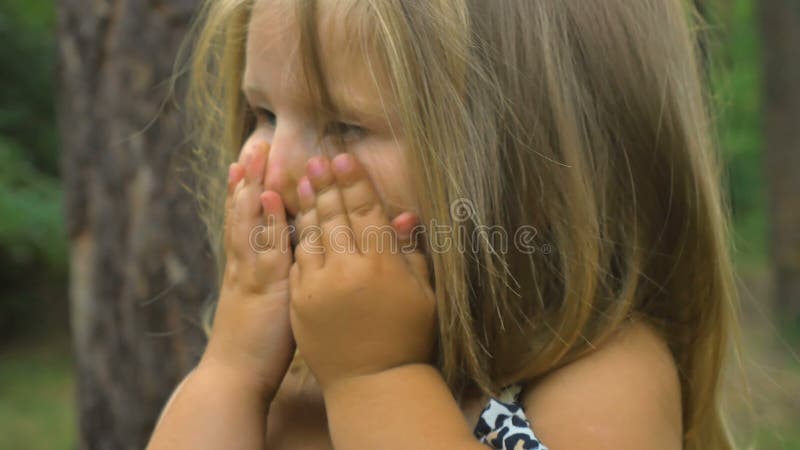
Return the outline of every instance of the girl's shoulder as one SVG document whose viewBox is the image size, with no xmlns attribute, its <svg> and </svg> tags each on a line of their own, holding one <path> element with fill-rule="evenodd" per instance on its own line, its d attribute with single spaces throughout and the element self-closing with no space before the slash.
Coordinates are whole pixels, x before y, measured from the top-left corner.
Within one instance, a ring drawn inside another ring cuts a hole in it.
<svg viewBox="0 0 800 450">
<path fill-rule="evenodd" d="M 535 435 L 531 423 L 525 415 L 520 396 L 522 388 L 521 384 L 513 384 L 506 387 L 498 397 L 491 397 L 488 401 L 480 415 L 473 433 L 480 442 L 485 443 L 498 450 L 548 450 Z"/>
<path fill-rule="evenodd" d="M 669 449 L 681 448 L 682 436 L 681 386 L 677 365 L 668 344 L 656 330 L 644 321 L 637 321 L 625 327 L 590 353 L 552 372 L 534 384 L 523 386 L 520 400 L 528 416 L 535 422 L 548 445 L 560 448 L 603 448 L 632 449 L 636 448 Z"/>
</svg>

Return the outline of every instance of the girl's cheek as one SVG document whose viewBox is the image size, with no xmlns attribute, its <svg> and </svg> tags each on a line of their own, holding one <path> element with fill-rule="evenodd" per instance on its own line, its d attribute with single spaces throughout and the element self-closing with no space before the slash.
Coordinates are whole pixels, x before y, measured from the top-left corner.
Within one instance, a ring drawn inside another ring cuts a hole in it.
<svg viewBox="0 0 800 450">
<path fill-rule="evenodd" d="M 393 217 L 403 211 L 414 210 L 416 206 L 412 205 L 413 192 L 405 172 L 405 166 L 402 156 L 397 148 L 391 148 L 371 147 L 373 148 L 354 152 L 358 160 L 362 163 L 373 182 L 380 197 L 387 206 L 389 215 Z"/>
</svg>

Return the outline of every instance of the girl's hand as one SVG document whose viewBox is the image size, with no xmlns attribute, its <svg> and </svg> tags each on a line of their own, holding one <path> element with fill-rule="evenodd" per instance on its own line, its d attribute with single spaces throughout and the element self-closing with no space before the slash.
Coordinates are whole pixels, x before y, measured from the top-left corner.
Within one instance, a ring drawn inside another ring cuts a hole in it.
<svg viewBox="0 0 800 450">
<path fill-rule="evenodd" d="M 264 191 L 262 185 L 269 145 L 261 142 L 253 152 L 243 153 L 243 161 L 234 163 L 230 166 L 225 207 L 225 221 L 224 242 L 226 257 L 224 276 L 210 340 L 200 365 L 222 366 L 228 372 L 252 382 L 266 398 L 274 396 L 293 357 L 295 346 L 289 322 L 289 287 L 288 276 L 292 261 L 289 232 L 281 197 L 275 191 Z"/>
<path fill-rule="evenodd" d="M 379 372 L 410 363 L 429 362 L 433 349 L 436 321 L 435 299 L 429 283 L 427 267 L 423 255 L 417 252 L 405 252 L 400 249 L 398 240 L 371 183 L 364 170 L 350 154 L 341 154 L 330 163 L 325 157 L 316 157 L 309 161 L 307 169 L 308 176 L 301 179 L 298 188 L 301 212 L 296 221 L 300 241 L 295 251 L 295 263 L 290 270 L 291 294 L 291 325 L 299 349 L 323 390 L 340 381 L 355 377 Z"/>
</svg>

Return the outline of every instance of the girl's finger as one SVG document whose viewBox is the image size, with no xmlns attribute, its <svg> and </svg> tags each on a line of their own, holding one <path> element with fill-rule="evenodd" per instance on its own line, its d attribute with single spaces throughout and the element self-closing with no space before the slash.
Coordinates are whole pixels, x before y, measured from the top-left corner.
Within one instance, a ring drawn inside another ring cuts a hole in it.
<svg viewBox="0 0 800 450">
<path fill-rule="evenodd" d="M 421 280 L 427 282 L 428 274 L 428 267 L 423 250 L 424 246 L 420 241 L 423 239 L 424 234 L 416 214 L 407 210 L 394 218 L 391 223 L 397 233 L 400 253 L 405 257 L 411 271 Z"/>
<path fill-rule="evenodd" d="M 234 161 L 229 167 L 225 202 L 224 209 L 225 218 L 224 241 L 226 248 L 230 248 L 230 236 L 232 225 L 232 217 L 234 201 L 237 190 L 244 176 L 245 171 L 242 165 Z"/>
<path fill-rule="evenodd" d="M 315 201 L 314 206 L 322 233 L 322 243 L 325 248 L 325 260 L 327 261 L 339 254 L 350 254 L 356 250 L 351 228 L 338 186 L 330 169 L 329 161 L 324 157 L 318 157 L 310 160 L 307 167 L 308 176 L 315 193 Z"/>
<path fill-rule="evenodd" d="M 308 178 L 303 176 L 298 185 L 298 194 L 300 201 L 300 212 L 295 221 L 298 243 L 295 249 L 295 259 L 298 263 L 301 270 L 314 269 L 322 267 L 324 260 L 324 248 L 321 241 L 321 229 L 318 222 L 317 215 L 314 205 L 315 202 L 313 188 Z"/>
<path fill-rule="evenodd" d="M 397 234 L 399 243 L 401 244 L 401 249 L 406 248 L 411 251 L 415 250 L 419 246 L 416 241 L 417 237 L 415 232 L 418 225 L 418 218 L 416 214 L 410 211 L 405 211 L 392 219 L 391 224 Z"/>
<path fill-rule="evenodd" d="M 357 249 L 363 254 L 379 254 L 394 248 L 394 233 L 386 217 L 385 211 L 371 180 L 365 170 L 352 155 L 344 153 L 336 156 L 332 162 L 335 174 L 348 216 Z"/>
</svg>

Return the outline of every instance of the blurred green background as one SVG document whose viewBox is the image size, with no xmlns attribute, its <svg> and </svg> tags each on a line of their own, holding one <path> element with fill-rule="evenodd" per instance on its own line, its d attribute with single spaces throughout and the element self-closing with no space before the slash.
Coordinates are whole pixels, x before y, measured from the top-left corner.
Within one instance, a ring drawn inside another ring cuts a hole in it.
<svg viewBox="0 0 800 450">
<path fill-rule="evenodd" d="M 55 83 L 55 14 L 53 2 L 44 0 L 3 0 L 0 7 L 0 117 L 0 291 L 0 449 L 67 449 L 75 447 L 74 383 L 70 358 L 67 309 L 67 245 L 63 230 L 54 99 Z M 734 433 L 764 449 L 800 449 L 800 431 L 794 425 L 799 422 L 800 365 L 790 349 L 791 330 L 780 330 L 770 317 L 767 293 L 769 289 L 765 187 L 762 159 L 760 41 L 754 0 L 726 0 L 724 10 L 710 13 L 710 66 L 720 142 L 725 159 L 734 215 L 736 262 L 743 287 L 742 293 L 748 326 L 745 340 L 754 357 L 743 362 L 752 394 L 746 401 L 736 400 L 730 404 L 739 425 Z"/>
</svg>

